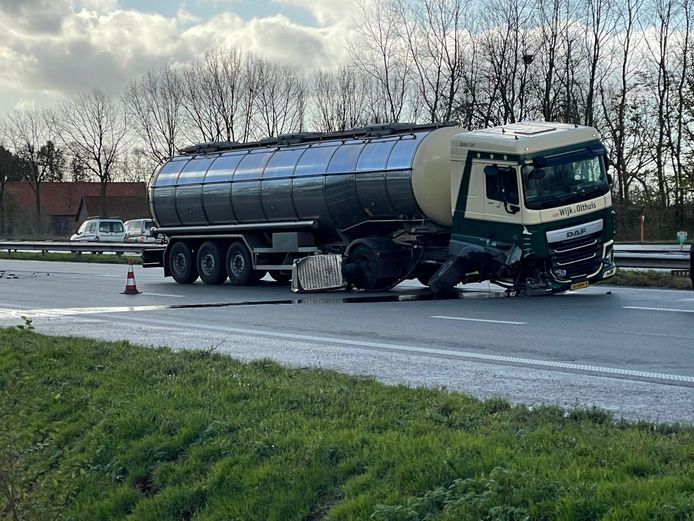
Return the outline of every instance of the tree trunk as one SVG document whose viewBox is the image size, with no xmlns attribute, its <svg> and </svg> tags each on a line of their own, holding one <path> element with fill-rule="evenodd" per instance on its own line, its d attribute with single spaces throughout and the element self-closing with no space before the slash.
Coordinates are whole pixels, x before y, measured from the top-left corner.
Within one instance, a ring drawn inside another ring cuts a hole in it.
<svg viewBox="0 0 694 521">
<path fill-rule="evenodd" d="M 102 179 L 100 186 L 100 211 L 101 217 L 109 217 L 108 213 L 107 202 L 107 181 Z"/>
</svg>

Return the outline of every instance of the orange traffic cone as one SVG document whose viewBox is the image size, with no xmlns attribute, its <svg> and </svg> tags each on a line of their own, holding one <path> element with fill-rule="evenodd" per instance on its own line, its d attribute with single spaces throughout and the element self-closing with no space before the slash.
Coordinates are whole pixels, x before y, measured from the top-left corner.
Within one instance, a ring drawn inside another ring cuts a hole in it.
<svg viewBox="0 0 694 521">
<path fill-rule="evenodd" d="M 129 267 L 127 275 L 126 285 L 125 290 L 121 293 L 129 295 L 142 293 L 136 287 L 133 268 L 133 263 L 132 259 L 129 259 Z"/>
</svg>

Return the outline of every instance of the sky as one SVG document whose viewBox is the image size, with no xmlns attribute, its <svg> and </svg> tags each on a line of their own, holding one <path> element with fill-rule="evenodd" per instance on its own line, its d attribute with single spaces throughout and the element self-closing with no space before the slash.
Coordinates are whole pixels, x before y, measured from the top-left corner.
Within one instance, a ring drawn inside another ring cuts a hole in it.
<svg viewBox="0 0 694 521">
<path fill-rule="evenodd" d="M 356 12 L 356 0 L 0 0 L 0 116 L 12 109 L 25 106 L 50 107 L 65 96 L 98 88 L 112 95 L 119 95 L 126 83 L 151 69 L 164 65 L 189 62 L 210 49 L 232 46 L 308 70 L 344 63 L 347 59 L 346 45 Z"/>
</svg>

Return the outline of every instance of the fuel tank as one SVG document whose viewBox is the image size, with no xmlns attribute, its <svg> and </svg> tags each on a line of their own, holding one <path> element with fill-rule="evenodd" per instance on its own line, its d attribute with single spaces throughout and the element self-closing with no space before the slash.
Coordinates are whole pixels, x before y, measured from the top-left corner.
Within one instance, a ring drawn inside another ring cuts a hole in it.
<svg viewBox="0 0 694 521">
<path fill-rule="evenodd" d="M 445 124 L 423 125 L 393 124 L 327 134 L 297 134 L 245 144 L 231 143 L 211 143 L 190 147 L 161 165 L 152 178 L 149 188 L 150 209 L 160 228 L 211 225 L 272 223 L 315 220 L 319 228 L 343 231 L 370 219 L 386 222 L 426 219 L 442 226 L 451 226 L 450 167 L 451 137 L 466 130 Z"/>
</svg>

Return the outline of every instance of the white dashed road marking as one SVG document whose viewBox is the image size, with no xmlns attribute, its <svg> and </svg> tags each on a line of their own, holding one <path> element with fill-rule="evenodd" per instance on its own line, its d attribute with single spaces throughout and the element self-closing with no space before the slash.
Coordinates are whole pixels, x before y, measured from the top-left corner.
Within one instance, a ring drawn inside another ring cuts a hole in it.
<svg viewBox="0 0 694 521">
<path fill-rule="evenodd" d="M 515 325 L 527 325 L 527 322 L 508 321 L 498 320 L 485 319 L 471 318 L 458 317 L 446 316 L 432 316 L 429 318 L 463 321 L 479 322 L 488 323 L 508 324 Z"/>
<path fill-rule="evenodd" d="M 646 307 L 630 306 L 624 306 L 623 309 L 632 309 L 639 310 L 654 311 L 671 312 L 690 313 L 694 313 L 694 310 L 664 308 Z"/>
</svg>

